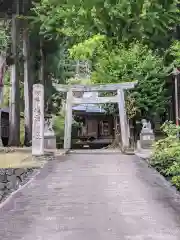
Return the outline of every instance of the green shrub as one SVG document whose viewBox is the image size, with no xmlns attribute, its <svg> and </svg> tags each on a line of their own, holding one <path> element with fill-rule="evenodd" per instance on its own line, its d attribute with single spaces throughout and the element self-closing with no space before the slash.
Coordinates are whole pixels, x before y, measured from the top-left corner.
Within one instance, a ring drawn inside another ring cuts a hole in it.
<svg viewBox="0 0 180 240">
<path fill-rule="evenodd" d="M 173 165 L 174 161 L 179 161 L 180 157 L 180 144 L 177 140 L 176 138 L 169 136 L 167 138 L 160 140 L 156 143 L 155 143 L 153 155 L 150 162 L 158 171 L 164 175 L 169 175 L 171 174 L 167 174 L 167 170 Z"/>
<path fill-rule="evenodd" d="M 180 142 L 178 138 L 177 137 L 178 133 L 180 130 L 180 128 L 171 122 L 165 122 L 162 126 L 161 128 L 163 132 L 164 132 L 166 136 L 165 138 L 158 141 L 154 144 L 153 153 L 153 154 L 150 160 L 150 164 L 157 169 L 160 173 L 166 177 L 171 177 L 171 181 L 173 185 L 175 185 L 179 190 L 180 188 Z"/>
<path fill-rule="evenodd" d="M 61 114 L 57 116 L 54 116 L 53 127 L 53 128 L 55 132 L 57 142 L 57 146 L 58 144 L 60 148 L 61 146 L 62 148 L 64 136 L 64 127 L 65 119 L 64 114 Z"/>
<path fill-rule="evenodd" d="M 53 117 L 54 121 L 53 119 L 53 128 L 55 132 L 57 143 L 58 146 L 56 147 L 63 147 L 64 137 L 65 120 L 64 112 L 62 112 L 58 115 Z M 72 124 L 72 129 L 71 134 L 72 134 L 71 138 L 73 137 L 77 137 L 77 133 L 78 129 L 82 126 L 82 123 L 80 122 L 78 122 L 73 119 Z"/>
<path fill-rule="evenodd" d="M 173 176 L 171 180 L 172 184 L 179 190 L 180 190 L 180 176 Z"/>
</svg>

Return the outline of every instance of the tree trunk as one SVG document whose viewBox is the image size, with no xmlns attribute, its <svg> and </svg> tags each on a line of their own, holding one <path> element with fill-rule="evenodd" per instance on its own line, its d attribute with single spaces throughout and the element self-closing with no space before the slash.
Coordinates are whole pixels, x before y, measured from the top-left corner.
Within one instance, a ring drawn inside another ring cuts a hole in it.
<svg viewBox="0 0 180 240">
<path fill-rule="evenodd" d="M 43 48 L 43 43 L 41 39 L 40 41 L 40 62 L 39 77 L 40 83 L 44 85 L 45 77 L 45 58 Z"/>
<path fill-rule="evenodd" d="M 25 146 L 29 146 L 31 145 L 32 135 L 32 78 L 30 73 L 31 71 L 30 55 L 30 51 L 29 34 L 27 28 L 25 28 L 23 34 L 23 46 L 24 64 L 24 96 L 25 106 L 24 110 L 25 128 L 25 137 L 24 142 Z"/>
<path fill-rule="evenodd" d="M 4 82 L 3 84 L 4 77 L 6 70 L 6 60 L 5 56 L 1 55 L 0 56 L 0 104 L 4 103 L 3 102 L 3 88 Z"/>
<path fill-rule="evenodd" d="M 20 144 L 20 98 L 19 79 L 19 65 L 18 48 L 19 42 L 18 44 L 19 29 L 17 17 L 18 16 L 14 15 L 12 17 L 12 36 L 11 34 L 12 40 L 12 52 L 14 61 L 12 66 L 11 67 L 11 86 L 10 101 L 10 105 L 9 124 L 9 133 L 10 131 L 9 140 L 9 145 L 12 146 L 19 146 Z"/>
<path fill-rule="evenodd" d="M 46 88 L 45 84 L 46 86 L 45 75 L 45 61 L 46 63 L 45 55 L 43 49 L 43 41 L 44 40 L 40 39 L 40 59 L 39 74 L 39 79 L 40 83 L 44 86 L 44 111 L 46 111 L 47 107 L 47 99 Z"/>
<path fill-rule="evenodd" d="M 6 60 L 5 56 L 1 55 L 0 58 L 0 102 L 1 106 L 0 106 L 2 109 L 3 97 L 3 88 L 4 82 L 3 84 L 4 77 L 6 70 Z M 1 110 L 0 112 L 0 147 L 4 146 L 3 145 L 2 140 L 2 134 L 1 129 L 2 123 L 1 119 L 2 115 L 1 114 Z"/>
</svg>

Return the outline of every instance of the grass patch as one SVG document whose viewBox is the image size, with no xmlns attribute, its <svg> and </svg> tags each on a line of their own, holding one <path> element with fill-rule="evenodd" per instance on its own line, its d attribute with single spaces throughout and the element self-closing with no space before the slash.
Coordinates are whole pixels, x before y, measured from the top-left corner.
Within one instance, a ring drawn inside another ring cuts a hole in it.
<svg viewBox="0 0 180 240">
<path fill-rule="evenodd" d="M 26 168 L 37 167 L 41 167 L 44 163 L 46 161 L 37 161 L 30 153 L 18 152 L 10 152 L 8 153 L 0 152 L 0 168 Z"/>
</svg>

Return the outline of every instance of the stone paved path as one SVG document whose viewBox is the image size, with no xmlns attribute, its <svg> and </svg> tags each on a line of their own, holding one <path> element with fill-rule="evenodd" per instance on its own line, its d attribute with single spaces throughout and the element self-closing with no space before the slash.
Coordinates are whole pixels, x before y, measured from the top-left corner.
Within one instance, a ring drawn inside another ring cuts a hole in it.
<svg viewBox="0 0 180 240">
<path fill-rule="evenodd" d="M 56 161 L 48 163 L 37 177 L 27 186 L 16 194 L 4 207 L 0 209 L 0 239 L 5 240 L 113 240 L 152 240 L 180 240 L 180 198 L 159 175 L 149 168 L 146 163 L 134 156 L 123 156 L 115 153 L 113 154 L 77 154 L 61 157 Z"/>
</svg>

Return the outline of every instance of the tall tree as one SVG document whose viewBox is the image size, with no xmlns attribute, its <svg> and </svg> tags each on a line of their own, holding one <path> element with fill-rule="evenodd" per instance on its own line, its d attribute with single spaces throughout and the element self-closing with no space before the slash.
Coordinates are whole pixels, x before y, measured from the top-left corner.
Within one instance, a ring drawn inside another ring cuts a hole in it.
<svg viewBox="0 0 180 240">
<path fill-rule="evenodd" d="M 115 46 L 108 43 L 105 36 L 97 35 L 88 40 L 74 46 L 71 50 L 71 56 L 77 59 L 92 59 L 94 62 L 94 68 L 92 72 L 91 81 L 95 83 L 113 83 L 134 81 L 138 81 L 138 84 L 134 91 L 131 92 L 131 96 L 136 100 L 136 107 L 140 110 L 142 115 L 151 117 L 157 113 L 163 113 L 168 102 L 168 98 L 165 86 L 166 78 L 169 74 L 171 67 L 166 67 L 164 58 L 158 55 L 158 53 L 153 51 L 143 44 L 138 42 L 134 42 L 127 46 L 123 43 Z"/>
<path fill-rule="evenodd" d="M 3 98 L 2 100 L 3 92 L 4 80 L 5 74 L 8 68 L 8 66 L 10 63 L 10 55 L 9 57 L 10 49 L 10 33 L 9 35 L 10 27 L 10 23 L 8 19 L 5 19 L 0 21 L 0 100 L 2 105 Z"/>
<path fill-rule="evenodd" d="M 94 0 L 90 1 L 86 0 L 78 1 L 66 0 L 68 1 L 60 0 L 42 0 L 36 4 L 34 10 L 37 17 L 35 20 L 41 23 L 41 32 L 50 37 L 61 34 L 77 36 L 79 41 L 82 39 L 86 39 L 95 34 L 105 35 L 109 38 L 113 40 L 115 44 L 118 42 L 123 41 L 128 43 L 134 41 L 134 39 L 146 42 L 152 47 L 155 45 L 161 48 L 163 47 L 167 47 L 173 36 L 173 32 L 177 24 L 180 22 L 178 4 L 179 0 L 140 0 L 136 1 L 128 0 L 117 1 L 111 0 Z"/>
<path fill-rule="evenodd" d="M 50 39 L 54 39 L 61 36 L 67 36 L 73 38 L 75 43 L 75 47 L 72 51 L 76 50 L 78 45 L 78 58 L 84 57 L 91 60 L 93 68 L 92 81 L 97 82 L 105 83 L 119 82 L 133 80 L 138 80 L 139 84 L 134 94 L 138 104 L 138 108 L 146 115 L 164 111 L 164 108 L 168 100 L 164 86 L 166 78 L 170 72 L 166 65 L 171 61 L 167 57 L 167 50 L 174 39 L 174 34 L 176 27 L 180 22 L 178 4 L 179 0 L 156 0 L 158 1 L 150 0 L 130 1 L 124 0 L 120 1 L 108 0 L 94 0 L 90 1 L 86 0 L 79 1 L 65 0 L 42 0 L 36 4 L 33 9 L 35 14 L 34 22 L 40 24 L 40 33 Z M 106 38 L 103 43 L 102 36 Z M 102 40 L 100 45 L 96 43 Z"/>
<path fill-rule="evenodd" d="M 13 14 L 12 19 L 12 36 L 11 34 L 13 62 L 13 63 L 11 67 L 11 83 L 10 104 L 9 125 L 9 133 L 10 131 L 9 140 L 9 145 L 12 146 L 16 146 L 20 145 L 20 97 L 19 72 L 20 74 L 19 67 L 19 53 L 18 49 L 19 43 L 19 22 L 17 16 L 18 14 L 19 4 L 17 0 L 16 6 L 17 14 Z"/>
<path fill-rule="evenodd" d="M 30 44 L 29 33 L 27 23 L 26 25 L 23 32 L 23 45 L 24 63 L 24 106 L 25 106 L 24 109 L 25 127 L 25 133 L 24 144 L 27 146 L 29 146 L 32 138 L 32 87 L 33 83 L 32 74 L 32 68 L 30 50 Z"/>
</svg>

